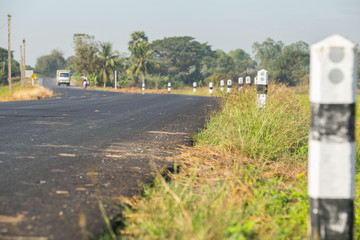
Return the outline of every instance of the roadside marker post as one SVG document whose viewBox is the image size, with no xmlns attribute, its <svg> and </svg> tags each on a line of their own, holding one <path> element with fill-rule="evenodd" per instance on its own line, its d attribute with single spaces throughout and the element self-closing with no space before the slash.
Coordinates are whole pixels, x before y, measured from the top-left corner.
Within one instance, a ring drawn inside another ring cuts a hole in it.
<svg viewBox="0 0 360 240">
<path fill-rule="evenodd" d="M 221 91 L 224 91 L 224 80 L 221 80 L 220 83 L 220 87 Z"/>
<path fill-rule="evenodd" d="M 142 83 L 142 94 L 144 94 L 145 88 L 145 83 Z"/>
<path fill-rule="evenodd" d="M 228 79 L 230 80 L 227 80 L 227 92 L 228 94 L 231 93 L 232 84 L 232 80 Z"/>
<path fill-rule="evenodd" d="M 268 72 L 264 69 L 263 69 L 259 71 L 258 70 L 257 77 L 255 77 L 255 83 L 257 87 L 257 102 L 260 109 L 264 108 L 266 103 L 267 98 L 268 80 Z"/>
<path fill-rule="evenodd" d="M 311 46 L 310 65 L 310 91 L 311 113 L 311 123 L 309 141 L 309 149 L 308 190 L 310 205 L 309 213 L 311 221 L 309 235 L 310 240 L 321 239 L 336 239 L 353 240 L 354 208 L 356 156 L 355 137 L 355 114 L 357 71 L 357 51 L 354 43 L 338 35 L 333 35 Z"/>
<path fill-rule="evenodd" d="M 197 84 L 196 82 L 193 82 L 193 92 L 196 92 Z"/>
<path fill-rule="evenodd" d="M 239 89 L 238 89 L 240 92 L 243 87 L 244 83 L 244 79 L 241 77 L 239 77 L 238 81 Z"/>
<path fill-rule="evenodd" d="M 251 86 L 251 77 L 249 76 L 248 75 L 245 79 L 245 84 L 249 86 Z"/>
<path fill-rule="evenodd" d="M 211 81 L 209 84 L 209 93 L 210 95 L 213 94 L 213 84 Z"/>
<path fill-rule="evenodd" d="M 115 69 L 114 74 L 114 79 L 115 85 L 115 89 L 117 89 L 117 72 Z"/>
<path fill-rule="evenodd" d="M 168 86 L 168 93 L 172 92 L 171 91 L 171 83 L 169 81 Z"/>
</svg>

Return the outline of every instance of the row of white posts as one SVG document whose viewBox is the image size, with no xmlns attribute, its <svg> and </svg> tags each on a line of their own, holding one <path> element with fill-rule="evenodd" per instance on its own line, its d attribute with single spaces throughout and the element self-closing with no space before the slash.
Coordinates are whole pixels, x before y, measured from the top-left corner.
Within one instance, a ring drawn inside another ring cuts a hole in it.
<svg viewBox="0 0 360 240">
<path fill-rule="evenodd" d="M 264 107 L 266 102 L 267 97 L 268 77 L 268 73 L 266 70 L 262 69 L 262 70 L 258 71 L 257 75 L 254 79 L 254 82 L 257 87 L 257 94 L 258 104 L 260 109 Z M 244 81 L 242 77 L 241 76 L 238 80 L 239 90 L 238 88 L 239 92 L 242 89 L 244 85 Z M 228 79 L 230 80 L 227 80 L 227 93 L 231 93 L 232 85 L 232 80 Z M 252 85 L 251 79 L 250 75 L 245 78 L 245 85 Z M 213 84 L 211 81 L 209 84 L 209 94 L 213 94 Z M 220 80 L 220 87 L 221 91 L 224 91 L 224 80 Z M 193 81 L 193 92 L 196 92 L 197 87 L 197 83 Z M 169 81 L 168 86 L 168 91 L 170 94 L 171 90 L 171 84 Z M 142 86 L 142 91 L 144 95 L 145 87 L 145 83 L 143 83 Z"/>
<path fill-rule="evenodd" d="M 256 85 L 257 89 L 257 97 L 258 105 L 260 109 L 264 108 L 266 103 L 267 98 L 268 78 L 268 73 L 265 69 L 261 69 L 263 70 L 258 71 L 257 75 L 254 79 L 254 84 Z M 238 90 L 241 91 L 244 85 L 246 85 L 251 86 L 252 84 L 250 75 L 245 78 L 245 84 L 244 84 L 244 80 L 241 76 L 238 80 L 238 84 L 239 86 Z M 230 80 L 227 80 L 227 93 L 231 93 L 232 85 L 232 80 L 228 79 Z M 220 91 L 224 91 L 225 80 L 221 80 L 220 83 Z M 213 83 L 209 83 L 209 93 L 212 94 L 213 90 Z"/>
<path fill-rule="evenodd" d="M 263 69 L 259 71 L 256 77 L 254 78 L 254 82 L 257 87 L 257 94 L 258 104 L 260 109 L 264 107 L 266 102 L 267 97 L 268 77 L 268 72 Z M 241 76 L 238 80 L 239 90 L 238 88 L 239 92 L 243 87 L 245 85 L 251 86 L 252 84 L 250 75 L 245 78 L 245 83 L 244 85 L 244 80 Z M 232 85 L 232 80 L 228 79 L 230 80 L 227 80 L 227 93 L 231 93 Z M 214 85 L 211 81 L 209 84 L 209 95 L 213 94 Z M 223 79 L 220 82 L 220 87 L 221 91 L 224 91 L 224 87 L 225 83 Z M 197 83 L 193 81 L 193 92 L 196 92 L 197 88 Z M 168 91 L 170 94 L 171 90 L 171 84 L 169 81 L 168 86 Z M 145 88 L 145 84 L 143 84 L 142 87 L 143 94 L 144 94 Z"/>
</svg>

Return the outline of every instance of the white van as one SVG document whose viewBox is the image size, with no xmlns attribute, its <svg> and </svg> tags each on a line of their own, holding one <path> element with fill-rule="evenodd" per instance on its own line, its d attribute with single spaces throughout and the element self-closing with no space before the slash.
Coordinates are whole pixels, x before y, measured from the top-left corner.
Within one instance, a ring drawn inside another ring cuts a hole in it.
<svg viewBox="0 0 360 240">
<path fill-rule="evenodd" d="M 56 83 L 59 87 L 60 85 L 61 84 L 67 84 L 68 87 L 70 84 L 70 70 L 57 70 L 56 79 Z"/>
</svg>

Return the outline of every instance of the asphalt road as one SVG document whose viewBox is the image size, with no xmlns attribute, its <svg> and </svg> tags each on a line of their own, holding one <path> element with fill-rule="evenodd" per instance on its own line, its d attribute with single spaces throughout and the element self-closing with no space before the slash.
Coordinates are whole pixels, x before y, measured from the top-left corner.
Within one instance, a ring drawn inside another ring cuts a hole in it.
<svg viewBox="0 0 360 240">
<path fill-rule="evenodd" d="M 92 238 L 102 233 L 104 229 L 104 222 L 99 209 L 98 200 L 102 200 L 110 219 L 120 212 L 114 205 L 122 195 L 129 197 L 139 192 L 139 184 L 149 182 L 152 177 L 152 164 L 159 166 L 171 166 L 172 157 L 176 152 L 179 145 L 190 144 L 194 133 L 203 127 L 206 114 L 214 108 L 215 102 L 214 98 L 173 95 L 131 94 L 84 90 L 73 86 L 55 86 L 54 79 L 41 79 L 42 84 L 53 89 L 55 94 L 54 98 L 35 101 L 0 103 L 0 239 L 30 239 L 34 240 L 51 239 L 81 239 L 85 235 Z"/>
</svg>

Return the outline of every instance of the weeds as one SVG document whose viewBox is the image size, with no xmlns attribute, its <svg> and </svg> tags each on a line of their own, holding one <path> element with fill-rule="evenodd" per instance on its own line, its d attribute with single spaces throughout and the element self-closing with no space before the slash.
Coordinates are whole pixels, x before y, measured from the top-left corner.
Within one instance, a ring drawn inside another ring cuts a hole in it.
<svg viewBox="0 0 360 240">
<path fill-rule="evenodd" d="M 292 93 L 283 85 L 269 85 L 269 91 L 270 93 L 266 104 L 266 108 L 260 110 L 257 106 L 255 88 L 245 88 L 241 93 L 237 93 L 223 99 L 222 110 L 213 116 L 210 121 L 205 130 L 198 135 L 197 140 L 200 144 L 204 144 L 221 146 L 229 150 L 238 149 L 250 157 L 265 160 L 300 160 L 304 161 L 307 156 L 307 147 L 309 127 L 309 113 Z"/>
<path fill-rule="evenodd" d="M 125 212 L 126 228 L 120 231 L 122 238 L 127 239 L 305 239 L 308 205 L 306 170 L 307 146 L 309 127 L 309 111 L 284 85 L 270 85 L 269 90 L 269 98 L 265 109 L 259 110 L 256 103 L 256 93 L 254 88 L 247 88 L 240 92 L 224 96 L 221 110 L 211 117 L 206 127 L 196 138 L 196 146 L 188 149 L 176 158 L 177 164 L 181 165 L 181 171 L 177 174 L 168 173 L 171 183 L 166 182 L 161 175 L 157 176 L 152 187 L 145 187 L 144 197 L 134 199 Z"/>
<path fill-rule="evenodd" d="M 284 85 L 270 85 L 268 99 L 265 109 L 259 110 L 256 103 L 256 93 L 254 88 L 248 88 L 241 92 L 228 95 L 223 94 L 221 109 L 211 117 L 204 130 L 196 136 L 196 146 L 187 149 L 175 159 L 177 165 L 182 166 L 178 174 L 167 173 L 170 181 L 166 182 L 162 176 L 158 173 L 152 186 L 144 188 L 144 196 L 128 200 L 128 205 L 124 214 L 126 227 L 117 231 L 122 239 L 263 239 L 267 240 L 278 239 L 307 239 L 307 227 L 309 203 L 307 192 L 307 146 L 310 120 L 309 101 L 303 96 L 299 97 L 294 95 Z M 355 234 L 360 237 L 360 194 L 358 191 L 355 203 Z M 360 189 L 360 174 L 357 174 L 357 189 Z"/>
<path fill-rule="evenodd" d="M 264 166 L 251 159 L 244 157 L 240 152 L 230 153 L 219 148 L 198 146 L 183 153 L 178 159 L 183 167 L 179 174 L 171 175 L 171 184 L 165 183 L 161 176 L 157 176 L 154 187 L 145 189 L 145 197 L 140 200 L 133 201 L 132 208 L 125 213 L 127 221 L 127 228 L 121 232 L 124 238 L 135 239 L 277 239 L 281 238 L 304 239 L 306 231 L 306 214 L 307 210 L 306 181 L 304 173 L 305 165 L 300 165 L 293 169 L 294 165 L 272 163 Z M 174 201 L 174 194 L 178 199 Z"/>
</svg>

